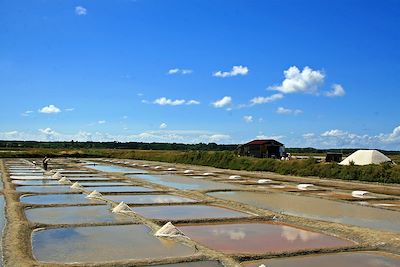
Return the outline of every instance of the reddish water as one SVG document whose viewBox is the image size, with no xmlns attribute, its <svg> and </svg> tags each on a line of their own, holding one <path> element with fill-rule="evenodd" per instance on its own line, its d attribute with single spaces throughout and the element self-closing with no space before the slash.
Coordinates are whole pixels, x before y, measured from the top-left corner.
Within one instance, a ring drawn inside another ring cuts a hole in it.
<svg viewBox="0 0 400 267">
<path fill-rule="evenodd" d="M 352 253 L 341 253 L 329 255 L 298 257 L 286 258 L 278 259 L 260 260 L 242 263 L 242 265 L 249 267 L 257 267 L 263 264 L 269 267 L 294 267 L 292 266 L 301 267 L 396 267 L 400 266 L 400 258 L 396 257 L 392 257 L 372 252 L 356 252 Z"/>
<path fill-rule="evenodd" d="M 284 225 L 260 223 L 250 223 L 246 224 L 228 224 L 206 225 L 181 226 L 177 227 L 189 237 L 208 247 L 227 253 L 260 253 L 273 252 L 294 251 L 307 249 L 333 247 L 339 247 L 352 245 L 353 243 L 349 241 L 318 233 L 308 231 Z"/>
</svg>

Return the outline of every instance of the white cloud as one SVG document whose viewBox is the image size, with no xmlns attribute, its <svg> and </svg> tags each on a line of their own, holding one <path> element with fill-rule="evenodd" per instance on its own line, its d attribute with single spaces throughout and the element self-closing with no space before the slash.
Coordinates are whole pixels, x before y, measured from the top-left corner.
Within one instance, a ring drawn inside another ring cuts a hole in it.
<svg viewBox="0 0 400 267">
<path fill-rule="evenodd" d="M 167 128 L 167 124 L 165 123 L 161 123 L 159 127 L 160 129 L 164 129 Z"/>
<path fill-rule="evenodd" d="M 47 140 L 54 140 L 59 134 L 57 132 L 50 128 L 46 128 L 44 129 L 39 129 L 39 132 L 43 134 L 45 136 L 44 139 Z"/>
<path fill-rule="evenodd" d="M 172 106 L 187 105 L 199 105 L 200 103 L 199 101 L 195 100 L 176 99 L 176 100 L 169 99 L 165 97 L 161 97 L 157 99 L 156 99 L 152 102 L 151 102 L 147 100 L 141 100 L 142 103 L 148 104 L 150 103 L 159 105 L 164 106 L 168 105 Z"/>
<path fill-rule="evenodd" d="M 79 16 L 83 16 L 87 14 L 87 9 L 81 6 L 76 6 L 75 9 L 75 14 Z"/>
<path fill-rule="evenodd" d="M 274 94 L 268 97 L 260 97 L 262 96 L 256 97 L 250 100 L 252 106 L 253 105 L 268 103 L 273 102 L 283 98 L 283 94 L 277 93 L 279 94 Z"/>
<path fill-rule="evenodd" d="M 308 133 L 301 135 L 304 137 L 302 138 L 308 139 L 306 138 L 311 138 L 315 137 L 315 133 Z"/>
<path fill-rule="evenodd" d="M 347 135 L 348 133 L 344 131 L 337 129 L 331 129 L 333 130 L 329 130 L 321 134 L 321 136 L 328 137 L 338 137 Z"/>
<path fill-rule="evenodd" d="M 262 134 L 258 134 L 260 135 L 257 135 L 255 139 L 271 139 L 279 141 L 286 136 L 280 135 L 275 135 L 269 136 Z"/>
<path fill-rule="evenodd" d="M 20 115 L 24 116 L 28 116 L 33 113 L 33 111 L 29 110 L 24 112 Z"/>
<path fill-rule="evenodd" d="M 212 103 L 215 108 L 221 108 L 225 106 L 230 105 L 232 102 L 232 98 L 229 96 L 224 96 L 223 98 Z"/>
<path fill-rule="evenodd" d="M 249 115 L 244 116 L 243 118 L 246 123 L 250 123 L 253 122 L 253 116 Z"/>
<path fill-rule="evenodd" d="M 105 124 L 107 122 L 104 120 L 100 120 L 99 119 L 98 124 Z"/>
<path fill-rule="evenodd" d="M 169 75 L 180 74 L 184 75 L 193 73 L 193 70 L 189 69 L 182 69 L 178 68 L 174 68 L 169 70 L 168 69 L 168 73 Z"/>
<path fill-rule="evenodd" d="M 190 100 L 186 102 L 186 105 L 198 105 L 201 103 L 199 101 L 195 100 Z"/>
<path fill-rule="evenodd" d="M 66 109 L 65 110 L 65 111 L 70 112 L 74 111 L 76 109 L 72 108 L 68 108 Z"/>
<path fill-rule="evenodd" d="M 325 96 L 330 97 L 338 97 L 343 96 L 345 95 L 345 91 L 343 87 L 341 85 L 337 84 L 333 84 L 332 86 L 332 90 L 328 92 L 325 92 Z"/>
<path fill-rule="evenodd" d="M 325 75 L 322 71 L 317 70 L 313 70 L 309 67 L 306 66 L 301 72 L 296 66 L 293 66 L 288 69 L 284 71 L 285 78 L 281 85 L 277 86 L 273 86 L 269 87 L 269 89 L 278 91 L 285 94 L 290 93 L 295 93 L 299 92 L 306 93 L 318 93 L 318 88 L 322 85 L 324 81 Z"/>
<path fill-rule="evenodd" d="M 301 114 L 303 111 L 299 109 L 288 109 L 283 107 L 279 107 L 276 111 L 276 113 L 286 115 L 293 115 L 291 114 L 296 115 Z"/>
<path fill-rule="evenodd" d="M 358 134 L 338 129 L 334 129 L 328 130 L 318 135 L 313 133 L 305 134 L 303 136 L 303 140 L 295 145 L 305 147 L 332 148 L 366 148 L 377 149 L 400 150 L 400 126 L 396 126 L 391 133 L 382 133 L 374 135 L 362 134 Z"/>
<path fill-rule="evenodd" d="M 51 105 L 43 107 L 44 108 L 39 109 L 39 112 L 42 113 L 50 114 L 53 113 L 58 113 L 62 111 L 57 107 L 56 106 L 51 104 Z"/>
<path fill-rule="evenodd" d="M 162 97 L 153 101 L 154 104 L 163 105 L 167 105 L 176 106 L 185 104 L 186 101 L 182 99 L 178 99 L 174 100 L 168 99 L 166 97 Z"/>
<path fill-rule="evenodd" d="M 217 71 L 213 73 L 213 76 L 218 77 L 224 78 L 226 77 L 230 77 L 234 76 L 241 75 L 243 76 L 248 74 L 249 70 L 248 67 L 240 65 L 238 66 L 233 66 L 231 71 Z"/>
</svg>

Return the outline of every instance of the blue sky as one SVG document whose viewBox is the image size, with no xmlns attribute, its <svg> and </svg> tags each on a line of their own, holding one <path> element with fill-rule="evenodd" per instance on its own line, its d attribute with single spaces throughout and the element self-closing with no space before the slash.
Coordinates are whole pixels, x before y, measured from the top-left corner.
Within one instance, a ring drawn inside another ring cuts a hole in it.
<svg viewBox="0 0 400 267">
<path fill-rule="evenodd" d="M 298 0 L 278 1 L 258 1 L 238 0 L 234 1 L 120 0 L 73 1 L 59 0 L 0 0 L 0 86 L 2 99 L 0 107 L 0 139 L 47 140 L 139 141 L 240 143 L 256 138 L 276 138 L 290 147 L 362 147 L 400 150 L 400 110 L 399 106 L 400 58 L 400 1 L 302 1 Z"/>
</svg>

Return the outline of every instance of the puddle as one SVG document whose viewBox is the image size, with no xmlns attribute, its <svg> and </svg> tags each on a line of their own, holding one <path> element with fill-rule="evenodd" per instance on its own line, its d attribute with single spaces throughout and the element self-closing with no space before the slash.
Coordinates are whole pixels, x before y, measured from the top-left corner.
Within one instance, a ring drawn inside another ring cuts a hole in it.
<svg viewBox="0 0 400 267">
<path fill-rule="evenodd" d="M 72 181 L 108 181 L 112 180 L 110 178 L 102 177 L 92 176 L 94 177 L 83 177 L 71 176 L 67 176 L 68 179 Z"/>
<path fill-rule="evenodd" d="M 106 195 L 105 198 L 109 200 L 111 200 L 118 203 L 122 201 L 126 203 L 138 204 L 153 203 L 167 203 L 188 202 L 193 202 L 197 201 L 189 198 L 187 198 L 178 196 L 163 194 L 159 194 L 161 195 Z"/>
<path fill-rule="evenodd" d="M 261 260 L 254 261 L 248 262 L 243 262 L 242 265 L 249 267 L 258 267 L 262 264 L 269 267 L 290 267 L 294 266 L 299 267 L 335 267 L 339 266 L 344 267 L 395 267 L 400 266 L 400 258 L 391 257 L 372 252 L 352 252 L 350 253 L 342 253 L 326 255 L 297 257 L 277 259 Z"/>
<path fill-rule="evenodd" d="M 92 187 L 99 186 L 128 186 L 132 184 L 121 182 L 88 182 L 84 181 L 86 182 L 78 182 L 83 186 L 94 186 Z"/>
<path fill-rule="evenodd" d="M 103 201 L 88 200 L 90 199 L 85 198 L 86 194 L 50 194 L 46 195 L 42 195 L 24 196 L 20 198 L 21 203 L 36 204 L 81 204 L 100 203 Z"/>
<path fill-rule="evenodd" d="M 63 186 L 59 186 L 53 185 L 55 186 L 19 186 L 15 189 L 20 192 L 35 193 L 58 193 L 73 192 L 69 185 Z"/>
<path fill-rule="evenodd" d="M 172 264 L 154 265 L 150 265 L 153 267 L 187 267 L 185 266 L 192 267 L 222 267 L 223 265 L 216 261 L 202 261 L 198 262 L 188 262 Z"/>
<path fill-rule="evenodd" d="M 396 211 L 387 210 L 341 202 L 324 199 L 280 193 L 267 193 L 245 192 L 218 192 L 208 194 L 223 199 L 236 201 L 277 212 L 281 212 L 285 214 L 333 222 L 355 225 L 363 227 L 400 232 L 400 213 Z"/>
<path fill-rule="evenodd" d="M 326 235 L 300 229 L 285 225 L 261 223 L 249 223 L 247 224 L 229 224 L 207 225 L 177 226 L 178 228 L 190 238 L 213 249 L 228 253 L 249 253 L 254 254 L 272 252 L 294 251 L 308 249 L 339 247 L 348 246 L 353 244 L 352 242 Z"/>
<path fill-rule="evenodd" d="M 118 226 L 81 227 L 69 228 L 63 228 L 35 231 L 32 236 L 33 254 L 40 261 L 69 263 L 76 262 L 96 262 L 117 260 L 140 259 L 149 258 L 158 259 L 170 257 L 188 256 L 194 254 L 194 249 L 190 248 L 167 239 L 158 239 L 151 234 L 146 226 L 142 225 L 120 225 Z"/>
<path fill-rule="evenodd" d="M 43 180 L 41 179 L 46 180 L 58 180 L 55 178 L 50 177 L 52 176 L 45 176 L 41 175 L 33 176 L 17 176 L 13 175 L 9 177 L 14 180 Z"/>
<path fill-rule="evenodd" d="M 192 190 L 199 189 L 203 190 L 216 189 L 236 189 L 240 188 L 240 186 L 224 183 L 195 178 L 191 177 L 174 175 L 127 175 L 128 177 L 141 179 L 150 182 L 178 189 L 187 190 Z"/>
<path fill-rule="evenodd" d="M 12 183 L 18 185 L 60 185 L 60 184 L 57 180 L 39 179 L 37 180 L 13 180 Z"/>
<path fill-rule="evenodd" d="M 12 176 L 19 177 L 27 176 L 31 177 L 29 176 L 38 177 L 36 176 L 43 177 L 44 175 L 44 173 L 10 173 L 10 177 L 14 177 Z"/>
<path fill-rule="evenodd" d="M 251 215 L 248 214 L 220 207 L 211 206 L 203 205 L 172 205 L 170 206 L 158 206 L 138 207 L 134 207 L 133 210 L 139 214 L 145 217 L 155 219 L 169 219 L 173 220 L 188 219 L 200 219 L 229 218 L 246 217 Z"/>
<path fill-rule="evenodd" d="M 98 171 L 107 172 L 112 172 L 131 173 L 147 173 L 147 171 L 139 169 L 134 168 L 117 166 L 113 165 L 109 165 L 98 164 L 94 165 L 88 165 L 85 167 L 89 168 L 94 169 Z"/>
<path fill-rule="evenodd" d="M 104 186 L 102 187 L 85 187 L 84 189 L 89 191 L 93 191 L 95 190 L 102 193 L 113 192 L 147 192 L 154 191 L 154 190 L 149 188 L 138 186 Z"/>
<path fill-rule="evenodd" d="M 86 206 L 64 207 L 56 207 L 36 208 L 26 209 L 25 212 L 26 216 L 29 221 L 34 222 L 49 224 L 67 224 L 90 223 L 104 223 L 127 222 L 133 222 L 133 219 L 127 216 L 121 215 L 116 213 L 112 213 L 109 206 L 105 205 L 99 206 Z"/>
</svg>

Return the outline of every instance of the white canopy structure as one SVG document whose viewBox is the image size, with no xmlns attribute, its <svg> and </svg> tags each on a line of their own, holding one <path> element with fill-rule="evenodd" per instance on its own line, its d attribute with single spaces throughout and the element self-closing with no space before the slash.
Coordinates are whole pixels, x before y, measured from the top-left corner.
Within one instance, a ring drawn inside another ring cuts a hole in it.
<svg viewBox="0 0 400 267">
<path fill-rule="evenodd" d="M 356 165 L 380 164 L 386 162 L 391 162 L 391 159 L 386 156 L 380 152 L 376 150 L 358 150 L 346 158 L 341 162 L 338 164 L 343 165 L 350 165 L 352 161 L 353 162 L 355 166 Z"/>
</svg>

